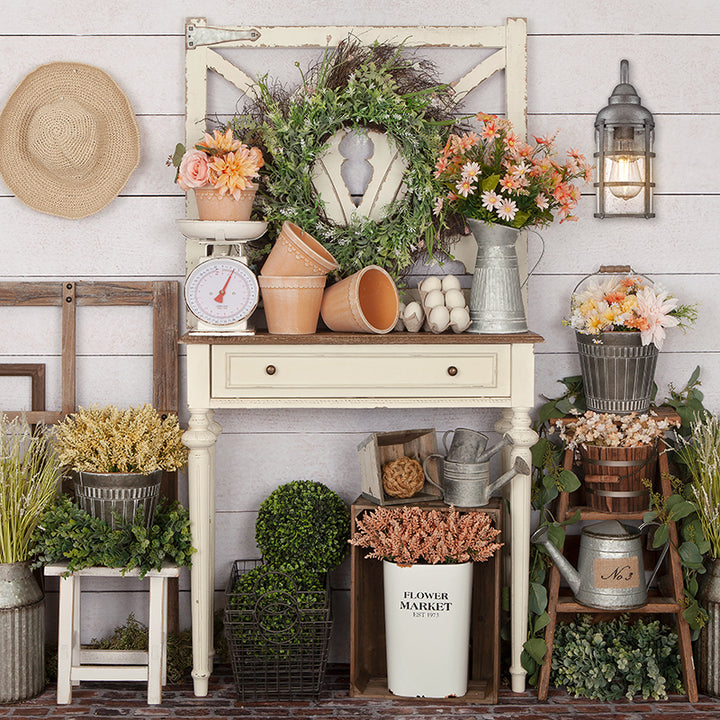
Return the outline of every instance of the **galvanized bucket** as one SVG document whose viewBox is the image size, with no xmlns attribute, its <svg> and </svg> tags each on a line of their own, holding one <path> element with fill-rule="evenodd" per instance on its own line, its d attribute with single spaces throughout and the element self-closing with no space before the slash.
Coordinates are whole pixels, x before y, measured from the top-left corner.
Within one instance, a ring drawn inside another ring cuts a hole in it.
<svg viewBox="0 0 720 720">
<path fill-rule="evenodd" d="M 526 332 L 528 328 L 521 290 L 516 244 L 519 230 L 505 226 L 490 224 L 468 218 L 467 223 L 478 245 L 478 250 L 469 303 L 471 322 L 467 332 L 481 334 L 504 334 Z"/>
<path fill-rule="evenodd" d="M 43 594 L 27 563 L 14 563 L 0 564 L 0 670 L 0 703 L 18 702 L 39 694 L 45 687 L 44 649 L 45 639 L 45 603 Z"/>
<path fill-rule="evenodd" d="M 658 354 L 658 349 L 654 344 L 642 345 L 640 332 L 611 332 L 589 335 L 576 332 L 576 337 L 587 408 L 595 412 L 623 414 L 633 412 L 644 413 L 649 409 Z"/>
<path fill-rule="evenodd" d="M 708 621 L 702 629 L 698 644 L 697 680 L 700 691 L 709 695 L 720 697 L 720 561 L 715 560 L 710 563 L 708 574 L 703 578 L 698 597 L 700 604 L 708 615 Z"/>
<path fill-rule="evenodd" d="M 131 473 L 97 473 L 82 471 L 73 474 L 75 494 L 79 507 L 93 516 L 103 520 L 114 529 L 122 524 L 134 523 L 139 510 L 141 513 L 142 521 L 148 528 L 152 523 L 160 489 L 162 470 L 157 470 L 149 474 Z"/>
</svg>

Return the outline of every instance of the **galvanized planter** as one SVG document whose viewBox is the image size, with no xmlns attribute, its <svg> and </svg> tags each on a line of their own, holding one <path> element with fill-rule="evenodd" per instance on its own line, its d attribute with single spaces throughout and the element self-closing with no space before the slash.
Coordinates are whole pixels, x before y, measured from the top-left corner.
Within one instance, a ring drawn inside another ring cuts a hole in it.
<svg viewBox="0 0 720 720">
<path fill-rule="evenodd" d="M 697 675 L 699 690 L 706 694 L 720 698 L 720 561 L 714 559 L 703 581 L 698 597 L 700 604 L 706 611 L 708 615 L 708 622 L 702 629 L 698 645 L 698 652 Z"/>
<path fill-rule="evenodd" d="M 611 332 L 592 335 L 576 333 L 577 344 L 587 408 L 595 412 L 624 414 L 633 412 L 644 413 L 649 409 L 658 354 L 658 349 L 654 344 L 642 345 L 640 332 Z"/>
<path fill-rule="evenodd" d="M 478 245 L 478 250 L 469 303 L 471 322 L 467 332 L 482 334 L 504 334 L 526 332 L 528 328 L 522 296 L 516 247 L 519 231 L 506 226 L 491 224 L 468 218 L 467 223 Z"/>
<path fill-rule="evenodd" d="M 145 525 L 149 527 L 152 523 L 160 489 L 162 470 L 157 470 L 149 474 L 131 473 L 97 473 L 82 471 L 73 473 L 73 478 L 76 501 L 80 507 L 94 517 L 100 518 L 113 528 L 122 524 L 134 522 L 139 510 Z"/>
<path fill-rule="evenodd" d="M 45 639 L 45 603 L 43 594 L 27 562 L 0 564 L 0 703 L 18 702 L 40 694 L 45 686 L 44 651 Z"/>
</svg>

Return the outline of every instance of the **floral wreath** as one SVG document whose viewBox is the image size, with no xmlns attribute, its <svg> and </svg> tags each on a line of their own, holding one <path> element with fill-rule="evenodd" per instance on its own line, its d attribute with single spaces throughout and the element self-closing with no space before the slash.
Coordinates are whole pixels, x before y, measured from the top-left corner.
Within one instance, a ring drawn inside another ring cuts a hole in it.
<svg viewBox="0 0 720 720">
<path fill-rule="evenodd" d="M 237 137 L 246 137 L 247 130 L 261 126 L 262 143 L 267 165 L 260 196 L 265 218 L 275 230 L 288 218 L 328 247 L 340 264 L 339 276 L 347 276 L 368 265 L 378 264 L 398 279 L 419 249 L 431 251 L 438 241 L 432 213 L 437 194 L 434 167 L 438 150 L 446 141 L 447 127 L 456 123 L 454 89 L 437 81 L 433 63 L 403 54 L 403 47 L 377 43 L 366 47 L 353 38 L 341 42 L 335 50 L 326 52 L 320 62 L 303 75 L 301 85 L 291 91 L 278 85 L 270 86 L 267 76 L 259 79 L 253 103 L 228 123 Z M 357 131 L 377 129 L 394 140 L 407 166 L 402 179 L 407 192 L 386 206 L 382 220 L 376 221 L 355 214 L 347 227 L 334 223 L 325 213 L 324 204 L 312 184 L 311 169 L 337 131 L 348 127 Z"/>
</svg>

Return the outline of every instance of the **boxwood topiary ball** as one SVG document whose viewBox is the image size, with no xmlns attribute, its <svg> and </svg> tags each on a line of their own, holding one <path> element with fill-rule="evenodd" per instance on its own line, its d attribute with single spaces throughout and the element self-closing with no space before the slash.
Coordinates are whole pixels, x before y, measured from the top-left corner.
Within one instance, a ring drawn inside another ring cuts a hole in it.
<svg viewBox="0 0 720 720">
<path fill-rule="evenodd" d="M 326 572 L 337 566 L 342 560 L 347 550 L 350 533 L 350 517 L 348 507 L 339 495 L 320 482 L 312 481 L 294 481 L 276 488 L 260 506 L 256 524 L 256 541 L 265 562 L 277 567 L 306 567 L 318 572 Z"/>
</svg>

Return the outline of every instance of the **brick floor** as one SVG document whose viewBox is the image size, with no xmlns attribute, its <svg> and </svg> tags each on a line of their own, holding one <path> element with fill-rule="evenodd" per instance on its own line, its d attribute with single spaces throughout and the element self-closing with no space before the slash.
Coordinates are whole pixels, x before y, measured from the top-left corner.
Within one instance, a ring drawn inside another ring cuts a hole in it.
<svg viewBox="0 0 720 720">
<path fill-rule="evenodd" d="M 518 694 L 502 687 L 498 704 L 494 706 L 443 703 L 431 700 L 372 700 L 348 697 L 349 676 L 347 666 L 333 666 L 329 668 L 324 688 L 319 701 L 247 703 L 238 701 L 230 669 L 222 666 L 213 673 L 207 698 L 195 698 L 190 682 L 164 688 L 162 705 L 150 707 L 146 703 L 145 685 L 135 683 L 84 683 L 74 689 L 72 705 L 59 707 L 55 703 L 55 686 L 48 686 L 42 695 L 23 703 L 0 706 L 0 718 L 22 718 L 26 720 L 59 718 L 70 720 L 77 718 L 136 719 L 209 720 L 215 718 L 257 718 L 261 720 L 279 720 L 336 718 L 350 720 L 411 720 L 454 717 L 476 720 L 496 720 L 501 717 L 524 720 L 720 720 L 720 699 L 701 696 L 699 702 L 692 704 L 682 697 L 674 696 L 665 702 L 627 701 L 600 703 L 571 698 L 559 691 L 552 691 L 548 701 L 539 704 L 533 692 Z"/>
</svg>

